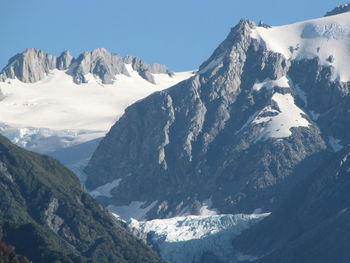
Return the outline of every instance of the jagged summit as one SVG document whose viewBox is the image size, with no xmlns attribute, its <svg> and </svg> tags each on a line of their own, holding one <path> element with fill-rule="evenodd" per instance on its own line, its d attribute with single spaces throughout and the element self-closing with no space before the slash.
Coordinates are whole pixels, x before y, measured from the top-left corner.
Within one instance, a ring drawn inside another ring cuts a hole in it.
<svg viewBox="0 0 350 263">
<path fill-rule="evenodd" d="M 55 56 L 47 54 L 39 49 L 32 48 L 28 48 L 22 53 L 16 55 L 10 59 L 8 64 L 2 71 L 0 75 L 0 80 L 12 79 L 17 78 L 24 82 L 34 83 L 40 80 L 45 77 L 48 73 L 56 67 L 56 63 L 57 59 Z"/>
<path fill-rule="evenodd" d="M 62 70 L 67 70 L 74 61 L 75 60 L 73 56 L 72 56 L 68 50 L 62 52 L 60 56 L 57 58 L 57 62 L 56 65 L 57 69 Z"/>
<path fill-rule="evenodd" d="M 75 59 L 68 51 L 64 51 L 61 55 L 57 57 L 46 53 L 39 49 L 33 48 L 29 48 L 10 59 L 8 65 L 0 72 L 0 81 L 4 81 L 8 79 L 17 79 L 25 83 L 34 83 L 40 81 L 50 73 L 53 69 L 64 70 L 68 70 L 67 73 L 72 75 L 74 82 L 78 84 L 88 82 L 90 73 L 104 84 L 112 84 L 115 80 L 116 75 L 123 75 L 130 76 L 130 71 L 127 67 L 127 64 L 131 64 L 131 70 L 138 72 L 140 76 L 151 83 L 156 84 L 153 74 L 167 74 L 171 76 L 173 72 L 163 65 L 155 63 L 151 65 L 139 58 L 127 56 L 123 58 L 116 54 L 110 52 L 104 48 L 99 48 L 88 52 L 84 52 Z"/>
<path fill-rule="evenodd" d="M 350 3 L 346 3 L 348 4 L 343 4 L 338 6 L 332 10 L 328 12 L 327 12 L 325 16 L 330 16 L 339 14 L 343 13 L 348 12 L 350 11 Z"/>
</svg>

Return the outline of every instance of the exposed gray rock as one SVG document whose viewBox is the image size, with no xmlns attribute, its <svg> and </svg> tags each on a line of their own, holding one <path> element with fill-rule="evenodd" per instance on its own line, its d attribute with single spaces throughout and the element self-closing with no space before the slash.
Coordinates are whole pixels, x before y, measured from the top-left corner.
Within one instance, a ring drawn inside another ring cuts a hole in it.
<svg viewBox="0 0 350 263">
<path fill-rule="evenodd" d="M 129 73 L 126 68 L 124 64 L 123 60 L 119 55 L 108 52 L 105 48 L 100 48 L 94 50 L 90 52 L 85 52 L 79 56 L 76 62 L 76 66 L 73 71 L 73 75 L 75 83 L 86 83 L 87 81 L 85 75 L 90 73 L 96 76 L 105 84 L 112 84 L 115 80 L 115 76 L 118 74 L 123 74 L 129 76 Z"/>
<path fill-rule="evenodd" d="M 127 64 L 131 64 L 133 69 L 134 70 L 138 72 L 140 76 L 141 76 L 148 81 L 154 84 L 156 84 L 154 78 L 152 74 L 167 74 L 170 76 L 174 75 L 172 74 L 174 73 L 165 66 L 157 63 L 154 63 L 150 65 L 143 60 L 139 58 L 130 56 L 126 56 L 123 61 Z"/>
<path fill-rule="evenodd" d="M 344 4 L 339 6 L 328 12 L 327 12 L 325 16 L 330 16 L 339 14 L 343 13 L 348 12 L 350 11 L 350 3 L 346 3 L 348 4 Z"/>
<path fill-rule="evenodd" d="M 116 75 L 121 74 L 130 75 L 124 64 L 132 64 L 133 69 L 138 72 L 140 76 L 151 83 L 156 84 L 154 79 L 153 74 L 167 74 L 172 77 L 173 72 L 163 65 L 155 63 L 149 64 L 140 58 L 128 56 L 122 59 L 119 55 L 108 52 L 106 49 L 102 48 L 81 54 L 77 59 L 70 55 L 69 51 L 65 51 L 58 57 L 45 53 L 38 49 L 30 48 L 10 59 L 8 65 L 4 68 L 0 74 L 0 81 L 4 81 L 8 79 L 14 79 L 16 78 L 25 83 L 34 83 L 43 79 L 52 69 L 67 70 L 67 74 L 73 75 L 74 82 L 78 84 L 87 82 L 86 75 L 90 73 L 100 80 L 104 84 L 112 84 L 116 79 Z"/>
<path fill-rule="evenodd" d="M 73 62 L 74 60 L 73 56 L 70 55 L 69 51 L 64 51 L 57 59 L 57 69 L 62 70 L 67 70 Z"/>
<path fill-rule="evenodd" d="M 56 214 L 56 210 L 57 211 L 59 207 L 59 203 L 57 199 L 55 198 L 53 198 L 49 204 L 47 209 L 45 210 L 44 214 L 46 218 L 46 222 L 49 228 L 57 234 L 61 227 L 64 222 L 64 220 Z"/>
<path fill-rule="evenodd" d="M 57 58 L 53 55 L 47 54 L 40 50 L 39 49 L 29 48 L 22 53 L 17 55 L 10 59 L 8 64 L 2 71 L 0 75 L 0 80 L 13 79 L 17 78 L 21 81 L 27 83 L 33 83 L 38 81 L 42 79 L 52 70 L 56 68 L 56 62 Z"/>
<path fill-rule="evenodd" d="M 268 79 L 275 80 L 289 76 L 292 67 L 297 68 L 280 54 L 269 51 L 249 35 L 255 26 L 253 22 L 246 20 L 241 20 L 208 60 L 201 65 L 197 75 L 167 90 L 156 93 L 126 109 L 124 116 L 115 124 L 100 144 L 86 169 L 88 175 L 87 186 L 91 190 L 122 177 L 120 185 L 112 191 L 113 198 L 100 197 L 100 201 L 105 205 L 127 205 L 132 201 L 140 201 L 150 203 L 158 201 L 156 206 L 148 213 L 148 218 L 165 217 L 186 213 L 196 213 L 209 197 L 219 213 L 250 213 L 259 207 L 264 211 L 271 211 L 277 206 L 288 190 L 301 175 L 314 167 L 313 161 L 318 159 L 317 154 L 326 149 L 326 145 L 317 126 L 308 115 L 306 110 L 298 118 L 309 124 L 290 126 L 288 136 L 276 137 L 266 132 L 269 122 L 260 122 L 264 118 L 276 116 L 282 113 L 280 106 L 274 99 L 276 94 L 281 97 L 293 99 L 299 104 L 294 83 L 299 83 L 301 78 L 310 77 L 305 70 L 303 76 L 290 78 L 288 87 L 264 87 L 259 90 L 254 89 L 254 84 Z M 302 112 L 295 104 L 291 105 Z M 281 122 L 281 130 L 285 124 Z"/>
</svg>

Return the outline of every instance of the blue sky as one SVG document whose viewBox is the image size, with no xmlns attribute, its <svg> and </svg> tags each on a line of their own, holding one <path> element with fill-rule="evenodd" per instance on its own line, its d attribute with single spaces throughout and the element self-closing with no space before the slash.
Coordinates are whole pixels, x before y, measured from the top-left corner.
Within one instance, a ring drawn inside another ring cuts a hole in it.
<svg viewBox="0 0 350 263">
<path fill-rule="evenodd" d="M 122 55 L 129 55 L 138 56 L 149 62 L 156 62 L 164 64 L 177 71 L 195 69 L 211 54 L 213 50 L 226 36 L 231 28 L 242 18 L 247 18 L 257 21 L 262 20 L 271 25 L 281 25 L 323 16 L 326 12 L 345 2 L 337 0 L 178 0 L 174 1 L 162 0 L 60 0 L 56 1 L 40 0 L 0 0 L 1 14 L 0 18 L 1 30 L 0 69 L 5 66 L 9 58 L 29 47 L 39 48 L 51 54 L 58 55 L 64 50 L 70 50 L 74 57 L 85 51 L 100 47 L 104 47 L 113 52 Z"/>
</svg>

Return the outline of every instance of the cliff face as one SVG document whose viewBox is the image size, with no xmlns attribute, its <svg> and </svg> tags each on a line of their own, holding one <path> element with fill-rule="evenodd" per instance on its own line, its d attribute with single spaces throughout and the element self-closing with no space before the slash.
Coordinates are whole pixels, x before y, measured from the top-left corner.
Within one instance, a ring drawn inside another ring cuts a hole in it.
<svg viewBox="0 0 350 263">
<path fill-rule="evenodd" d="M 142 202 L 141 208 L 148 208 L 145 218 L 159 218 L 185 214 L 199 214 L 206 201 L 210 200 L 213 208 L 222 213 L 253 212 L 256 208 L 267 212 L 275 209 L 290 187 L 318 165 L 329 152 L 339 150 L 349 139 L 346 131 L 349 127 L 348 104 L 349 85 L 342 71 L 334 61 L 330 63 L 326 55 L 333 51 L 326 46 L 323 50 L 304 50 L 293 43 L 298 40 L 316 45 L 320 38 L 334 38 L 338 31 L 316 34 L 320 21 L 300 23 L 287 28 L 260 28 L 250 21 L 242 20 L 230 33 L 209 59 L 204 62 L 195 76 L 167 90 L 156 93 L 128 108 L 123 116 L 113 127 L 98 147 L 86 169 L 88 175 L 87 188 L 94 189 L 119 179 L 118 185 L 106 195 L 97 197 L 101 202 L 117 213 L 137 202 Z M 283 40 L 283 31 L 293 30 L 300 33 L 288 48 L 288 40 L 278 53 L 272 44 Z M 336 23 L 328 17 L 323 23 Z M 349 41 L 342 38 L 333 41 Z M 307 52 L 314 52 L 313 56 L 309 56 Z M 338 20 L 343 21 L 342 14 Z"/>
</svg>

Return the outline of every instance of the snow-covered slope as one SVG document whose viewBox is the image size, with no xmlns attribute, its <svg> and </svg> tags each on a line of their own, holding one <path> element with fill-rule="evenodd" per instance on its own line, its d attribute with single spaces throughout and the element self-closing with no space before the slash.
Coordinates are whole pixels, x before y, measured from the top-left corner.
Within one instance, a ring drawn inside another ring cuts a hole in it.
<svg viewBox="0 0 350 263">
<path fill-rule="evenodd" d="M 162 90 L 190 77 L 193 72 L 184 72 L 169 74 L 152 74 L 155 84 L 148 81 L 133 69 L 132 64 L 124 63 L 128 74 L 116 74 L 113 84 L 103 84 L 98 76 L 89 73 L 84 76 L 87 83 L 76 84 L 71 73 L 72 68 L 65 70 L 52 69 L 42 80 L 32 83 L 26 83 L 16 79 L 7 79 L 0 83 L 0 132 L 20 146 L 30 150 L 51 155 L 74 168 L 79 161 L 82 165 L 86 163 L 97 145 L 87 151 L 85 144 L 81 150 L 85 157 L 73 163 L 66 159 L 67 151 L 61 151 L 65 148 L 74 147 L 75 153 L 79 152 L 78 145 L 103 137 L 113 124 L 123 113 L 125 108 L 134 102 L 156 91 Z"/>
<path fill-rule="evenodd" d="M 282 54 L 288 59 L 310 59 L 318 57 L 321 65 L 330 66 L 334 66 L 334 73 L 333 78 L 345 82 L 350 80 L 350 13 L 349 12 L 341 14 L 293 24 L 268 28 L 264 27 L 258 27 L 252 31 L 251 36 L 257 39 L 271 51 Z"/>
<path fill-rule="evenodd" d="M 167 219 L 159 219 L 148 221 L 139 221 L 132 219 L 127 223 L 129 228 L 142 239 L 147 240 L 150 245 L 159 252 L 162 257 L 172 263 L 186 263 L 209 262 L 215 262 L 204 260 L 214 259 L 218 262 L 223 262 L 227 263 L 236 262 L 240 259 L 249 259 L 249 257 L 237 253 L 232 246 L 232 239 L 238 235 L 244 230 L 260 221 L 270 214 L 253 214 L 247 215 L 243 214 L 231 215 L 196 216 L 178 217 Z"/>
<path fill-rule="evenodd" d="M 0 104 L 0 121 L 7 123 L 12 126 L 37 127 L 59 130 L 67 129 L 103 131 L 107 131 L 111 126 L 123 113 L 125 108 L 132 103 L 156 91 L 167 88 L 191 76 L 191 72 L 176 73 L 171 77 L 166 74 L 158 74 L 154 76 L 158 81 L 159 84 L 153 84 L 145 80 L 129 67 L 128 68 L 131 76 L 122 75 L 117 75 L 115 83 L 110 85 L 104 85 L 91 75 L 88 84 L 75 84 L 70 75 L 63 71 L 54 70 L 44 79 L 36 83 L 24 83 L 17 80 L 8 80 L 5 82 L 0 82 L 0 86 L 3 97 Z"/>
</svg>

